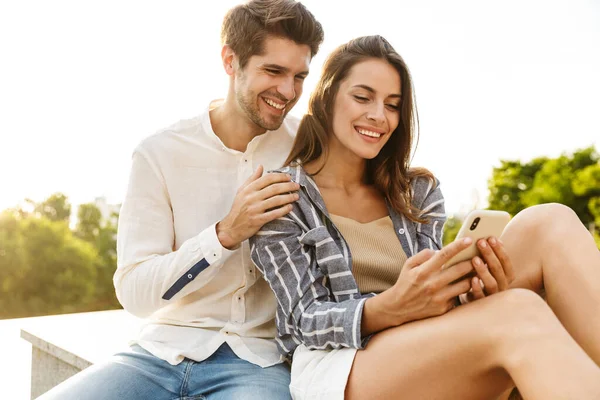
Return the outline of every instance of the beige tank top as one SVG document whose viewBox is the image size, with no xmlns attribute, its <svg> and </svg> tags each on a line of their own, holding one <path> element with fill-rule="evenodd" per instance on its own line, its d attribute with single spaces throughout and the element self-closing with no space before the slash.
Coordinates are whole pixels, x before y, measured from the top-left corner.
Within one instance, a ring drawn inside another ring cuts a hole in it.
<svg viewBox="0 0 600 400">
<path fill-rule="evenodd" d="M 367 223 L 361 223 L 349 218 L 331 214 L 330 217 L 348 244 L 352 257 L 352 271 L 361 293 L 368 293 L 372 292 L 379 293 L 389 288 L 396 282 L 407 257 L 395 233 L 392 220 L 389 216 Z"/>
</svg>

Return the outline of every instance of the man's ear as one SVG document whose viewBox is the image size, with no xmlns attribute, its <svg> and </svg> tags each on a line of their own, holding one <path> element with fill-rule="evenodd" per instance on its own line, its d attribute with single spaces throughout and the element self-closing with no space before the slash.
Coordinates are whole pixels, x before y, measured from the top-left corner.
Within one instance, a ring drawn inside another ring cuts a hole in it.
<svg viewBox="0 0 600 400">
<path fill-rule="evenodd" d="M 222 61 L 225 72 L 232 77 L 235 73 L 237 58 L 235 54 L 229 45 L 224 45 L 221 52 Z"/>
</svg>

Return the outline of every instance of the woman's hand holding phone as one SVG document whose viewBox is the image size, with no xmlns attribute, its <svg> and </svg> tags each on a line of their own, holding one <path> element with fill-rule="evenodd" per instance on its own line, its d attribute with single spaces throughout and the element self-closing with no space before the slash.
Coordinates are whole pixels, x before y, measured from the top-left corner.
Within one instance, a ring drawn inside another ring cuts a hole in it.
<svg viewBox="0 0 600 400">
<path fill-rule="evenodd" d="M 510 259 L 501 241 L 497 238 L 492 236 L 488 238 L 478 240 L 476 244 L 481 256 L 475 256 L 471 262 L 478 276 L 471 278 L 471 291 L 465 296 L 461 297 L 461 303 L 467 303 L 508 289 L 515 278 L 514 269 Z"/>
<path fill-rule="evenodd" d="M 514 277 L 513 268 L 501 242 L 494 236 L 475 241 L 470 235 L 464 235 L 438 251 L 424 250 L 409 258 L 404 265 L 397 281 L 393 287 L 366 301 L 363 313 L 362 334 L 367 335 L 394 326 L 413 321 L 445 314 L 457 305 L 458 297 L 468 297 L 465 302 L 472 301 L 508 288 Z M 473 250 L 478 251 L 480 255 L 465 259 L 464 254 Z M 460 258 L 464 258 L 456 264 L 452 261 Z M 501 232 L 506 223 L 500 228 Z M 486 227 L 485 223 L 480 226 Z"/>
<path fill-rule="evenodd" d="M 459 300 L 462 304 L 508 289 L 514 278 L 514 273 L 512 265 L 499 237 L 510 220 L 510 215 L 504 211 L 488 210 L 473 210 L 466 217 L 457 236 L 457 240 L 467 237 L 473 238 L 473 244 L 452 258 L 444 267 L 451 269 L 461 263 L 470 262 L 476 273 L 471 277 L 471 289 L 468 294 L 461 295 Z"/>
</svg>

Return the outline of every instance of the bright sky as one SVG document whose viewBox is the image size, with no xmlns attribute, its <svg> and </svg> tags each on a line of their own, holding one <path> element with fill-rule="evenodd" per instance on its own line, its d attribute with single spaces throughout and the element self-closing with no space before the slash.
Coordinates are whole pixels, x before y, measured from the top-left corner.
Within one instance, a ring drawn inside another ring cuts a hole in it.
<svg viewBox="0 0 600 400">
<path fill-rule="evenodd" d="M 142 138 L 173 122 L 198 114 L 211 99 L 224 96 L 228 82 L 220 64 L 219 28 L 225 11 L 239 1 L 226 0 L 212 1 L 38 1 L 0 1 L 0 209 L 15 205 L 25 197 L 41 200 L 57 190 L 66 193 L 74 203 L 93 201 L 96 196 L 106 196 L 110 202 L 121 202 L 126 187 L 131 151 Z M 501 2 L 454 0 L 370 0 L 366 1 L 309 0 L 303 1 L 323 24 L 327 38 L 311 67 L 312 73 L 305 85 L 305 94 L 292 113 L 301 116 L 326 54 L 338 45 L 360 34 L 381 34 L 391 42 L 408 63 L 414 78 L 421 122 L 421 138 L 414 164 L 428 167 L 441 179 L 449 213 L 471 207 L 478 192 L 481 205 L 485 205 L 487 179 L 500 159 L 530 159 L 537 156 L 551 156 L 595 144 L 600 151 L 600 2 L 592 0 L 506 0 Z"/>
</svg>

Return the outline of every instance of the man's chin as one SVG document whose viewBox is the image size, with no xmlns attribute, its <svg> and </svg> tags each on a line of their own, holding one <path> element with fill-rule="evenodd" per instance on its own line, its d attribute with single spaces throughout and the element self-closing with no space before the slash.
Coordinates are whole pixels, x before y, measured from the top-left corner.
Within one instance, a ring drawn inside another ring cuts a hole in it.
<svg viewBox="0 0 600 400">
<path fill-rule="evenodd" d="M 286 116 L 282 116 L 282 117 L 274 119 L 273 118 L 267 119 L 263 119 L 261 126 L 263 128 L 267 130 L 272 131 L 279 129 L 281 126 L 285 117 Z"/>
</svg>

